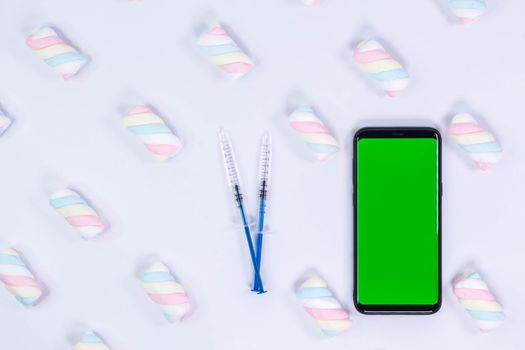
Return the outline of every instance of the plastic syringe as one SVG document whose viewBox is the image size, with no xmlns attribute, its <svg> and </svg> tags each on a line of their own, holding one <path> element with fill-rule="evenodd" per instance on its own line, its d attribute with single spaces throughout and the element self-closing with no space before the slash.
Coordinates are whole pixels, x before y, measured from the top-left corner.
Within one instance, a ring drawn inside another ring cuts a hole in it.
<svg viewBox="0 0 525 350">
<path fill-rule="evenodd" d="M 255 279 L 260 287 L 257 291 L 260 294 L 265 292 L 257 263 L 255 252 L 248 223 L 246 217 L 238 171 L 231 143 L 228 136 L 222 128 L 219 132 L 219 140 L 226 172 L 228 183 L 233 193 L 235 201 L 237 205 L 244 230 L 255 275 Z"/>
<path fill-rule="evenodd" d="M 257 267 L 260 272 L 262 261 L 262 249 L 263 243 L 264 223 L 266 203 L 269 184 L 271 165 L 271 138 L 268 132 L 265 131 L 261 139 L 259 166 L 259 200 L 258 221 L 257 230 L 256 251 Z M 254 286 L 253 291 L 258 291 L 262 290 L 262 286 L 258 282 L 257 278 L 254 278 Z"/>
</svg>

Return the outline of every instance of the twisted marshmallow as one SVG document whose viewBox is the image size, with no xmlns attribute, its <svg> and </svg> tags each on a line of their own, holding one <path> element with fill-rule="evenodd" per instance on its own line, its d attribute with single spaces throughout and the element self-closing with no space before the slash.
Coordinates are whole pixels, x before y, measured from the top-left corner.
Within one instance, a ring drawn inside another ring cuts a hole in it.
<svg viewBox="0 0 525 350">
<path fill-rule="evenodd" d="M 479 329 L 483 332 L 487 332 L 501 325 L 505 318 L 502 306 L 498 302 L 478 273 L 474 271 L 467 271 L 456 278 L 453 284 L 453 291 L 459 301 L 467 311 L 476 323 Z"/>
<path fill-rule="evenodd" d="M 176 155 L 182 149 L 182 142 L 172 131 L 158 115 L 147 106 L 140 105 L 132 108 L 124 118 L 123 121 L 128 130 L 137 135 L 156 160 L 160 161 L 164 161 Z"/>
<path fill-rule="evenodd" d="M 334 298 L 325 281 L 320 276 L 314 276 L 304 281 L 299 287 L 297 291 L 297 295 L 309 315 L 313 318 L 324 333 L 329 336 L 335 336 L 351 327 L 352 323 L 348 312 L 344 310 L 338 300 Z"/>
<path fill-rule="evenodd" d="M 47 64 L 57 70 L 65 80 L 69 80 L 78 73 L 79 70 L 84 66 L 87 61 L 86 57 L 78 52 L 76 49 L 69 45 L 51 28 L 46 26 L 33 30 L 33 31 L 26 40 L 27 45 Z"/>
<path fill-rule="evenodd" d="M 401 91 L 407 87 L 409 79 L 409 75 L 402 65 L 390 55 L 378 41 L 372 39 L 365 40 L 358 44 L 353 53 L 353 58 L 361 70 L 369 74 L 373 79 L 377 81 L 386 94 L 391 97 L 395 97 L 399 95 Z"/>
<path fill-rule="evenodd" d="M 483 15 L 487 9 L 487 5 L 485 0 L 448 0 L 447 4 L 452 13 L 456 16 L 461 24 L 468 24 L 473 22 Z"/>
<path fill-rule="evenodd" d="M 191 303 L 183 287 L 178 283 L 170 272 L 166 265 L 158 261 L 149 266 L 140 276 L 141 283 L 142 287 L 152 301 L 160 306 L 166 319 L 170 322 L 176 322 L 181 321 L 188 316 L 191 311 Z"/>
<path fill-rule="evenodd" d="M 78 230 L 84 239 L 92 239 L 106 230 L 106 225 L 95 211 L 79 193 L 69 189 L 65 189 L 54 192 L 49 201 L 52 207 L 60 214 L 64 217 L 69 224 Z"/>
<path fill-rule="evenodd" d="M 217 66 L 235 80 L 243 76 L 251 70 L 254 65 L 253 61 L 237 44 L 228 34 L 221 25 L 214 25 L 198 37 L 197 44 L 203 49 L 211 63 Z"/>
<path fill-rule="evenodd" d="M 10 126 L 12 122 L 12 120 L 3 113 L 4 112 L 0 110 L 0 135 L 2 135 Z"/>
<path fill-rule="evenodd" d="M 77 344 L 75 344 L 72 350 L 111 350 L 105 343 L 97 334 L 92 331 L 87 331 Z"/>
<path fill-rule="evenodd" d="M 42 287 L 36 279 L 18 253 L 18 252 L 10 248 L 0 250 L 0 280 L 2 281 L 9 292 L 14 295 L 19 302 L 26 306 L 32 306 L 36 304 L 42 295 Z"/>
<path fill-rule="evenodd" d="M 294 109 L 290 114 L 288 120 L 290 125 L 296 132 L 307 144 L 310 149 L 318 160 L 325 160 L 331 157 L 339 150 L 339 146 L 338 142 L 321 120 L 319 118 L 310 106 L 301 106 Z"/>
<path fill-rule="evenodd" d="M 501 159 L 502 153 L 502 149 L 500 145 L 492 134 L 481 126 L 472 115 L 465 113 L 459 113 L 453 117 L 447 129 L 447 133 L 467 154 L 475 163 L 479 169 L 486 170 L 490 168 Z"/>
</svg>

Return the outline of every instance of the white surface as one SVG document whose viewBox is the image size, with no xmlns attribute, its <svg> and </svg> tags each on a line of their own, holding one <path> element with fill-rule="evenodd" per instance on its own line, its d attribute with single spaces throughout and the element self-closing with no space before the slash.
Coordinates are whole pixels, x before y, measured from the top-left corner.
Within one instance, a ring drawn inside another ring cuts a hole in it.
<svg viewBox="0 0 525 350">
<path fill-rule="evenodd" d="M 69 349 L 85 327 L 93 327 L 115 349 L 244 349 L 299 348 L 368 349 L 523 348 L 525 300 L 522 289 L 524 186 L 523 92 L 525 88 L 523 1 L 490 1 L 490 11 L 478 23 L 465 27 L 450 24 L 435 1 L 326 0 L 319 8 L 296 7 L 291 0 L 253 1 L 149 1 L 136 2 L 101 0 L 85 2 L 57 1 L 4 2 L 1 11 L 0 104 L 16 121 L 0 140 L 1 173 L 0 220 L 0 246 L 12 245 L 21 250 L 50 293 L 35 309 L 25 310 L 1 287 L 0 292 L 0 348 L 5 349 Z M 490 172 L 476 172 L 462 160 L 448 142 L 444 147 L 444 215 L 443 260 L 444 300 L 441 312 L 431 317 L 358 315 L 351 304 L 351 249 L 350 154 L 348 148 L 324 165 L 309 161 L 289 136 L 283 114 L 290 95 L 300 92 L 310 99 L 341 140 L 348 140 L 355 128 L 376 119 L 420 119 L 441 126 L 457 102 L 464 102 L 493 127 L 505 150 L 504 160 Z M 264 276 L 269 293 L 259 297 L 249 292 L 251 273 L 242 234 L 229 220 L 234 215 L 217 146 L 216 133 L 221 125 L 229 130 L 236 147 L 251 213 L 255 213 L 256 169 L 259 136 L 265 128 L 273 132 L 275 154 L 272 191 L 268 219 L 274 233 L 265 240 Z M 413 77 L 409 88 L 397 99 L 384 98 L 373 90 L 344 58 L 347 47 L 367 33 L 378 34 L 406 64 Z M 223 81 L 193 48 L 192 29 L 210 14 L 224 21 L 246 45 L 259 64 L 242 81 Z M 311 267 L 318 270 L 353 313 L 356 325 L 347 333 L 335 339 L 325 339 L 301 308 L 293 293 L 294 282 Z M 451 294 L 449 280 L 467 262 L 475 262 L 507 310 L 508 321 L 492 334 L 480 335 Z M 180 325 L 167 324 L 158 308 L 145 297 L 136 280 L 137 269 L 153 254 L 162 257 L 186 287 L 196 306 L 194 315 Z M 187 147 L 169 164 L 155 164 L 138 139 L 122 126 L 123 106 L 137 102 L 149 102 L 176 128 Z M 93 60 L 73 82 L 62 82 L 55 72 L 37 59 L 23 41 L 31 28 L 41 22 L 55 26 Z M 47 204 L 47 193 L 64 184 L 83 192 L 111 224 L 111 229 L 99 239 L 85 243 Z"/>
</svg>

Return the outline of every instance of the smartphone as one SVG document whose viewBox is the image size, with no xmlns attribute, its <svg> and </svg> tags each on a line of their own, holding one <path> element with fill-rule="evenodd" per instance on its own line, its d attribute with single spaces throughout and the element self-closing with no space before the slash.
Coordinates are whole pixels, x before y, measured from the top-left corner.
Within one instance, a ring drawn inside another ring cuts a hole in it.
<svg viewBox="0 0 525 350">
<path fill-rule="evenodd" d="M 426 127 L 367 127 L 357 131 L 354 138 L 353 165 L 354 243 L 354 303 L 358 311 L 367 314 L 429 314 L 437 312 L 441 305 L 441 204 L 442 192 L 441 169 L 441 136 L 437 129 Z"/>
</svg>

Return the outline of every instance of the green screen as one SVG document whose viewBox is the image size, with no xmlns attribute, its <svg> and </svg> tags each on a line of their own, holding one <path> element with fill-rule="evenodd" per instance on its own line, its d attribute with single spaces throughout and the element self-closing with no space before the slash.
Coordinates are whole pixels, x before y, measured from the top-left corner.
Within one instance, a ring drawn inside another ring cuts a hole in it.
<svg viewBox="0 0 525 350">
<path fill-rule="evenodd" d="M 438 165 L 438 140 L 431 138 L 361 138 L 357 145 L 357 301 L 363 305 L 432 305 L 438 303 L 439 293 L 439 237 L 438 198 L 439 194 Z"/>
</svg>

